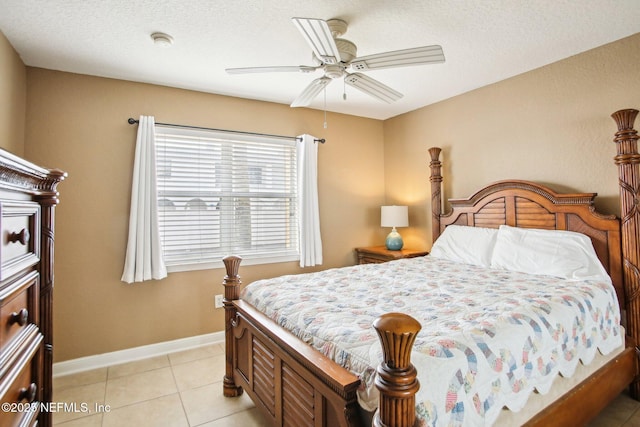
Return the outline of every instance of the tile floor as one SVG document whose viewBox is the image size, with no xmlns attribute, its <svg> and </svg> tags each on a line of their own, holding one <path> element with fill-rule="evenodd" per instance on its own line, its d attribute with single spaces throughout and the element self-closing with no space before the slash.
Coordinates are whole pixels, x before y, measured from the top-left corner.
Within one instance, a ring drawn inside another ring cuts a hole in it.
<svg viewBox="0 0 640 427">
<path fill-rule="evenodd" d="M 222 427 L 267 426 L 249 398 L 244 395 L 239 398 L 226 398 L 222 396 L 222 378 L 224 374 L 224 350 L 222 345 L 216 344 L 194 349 L 65 376 L 54 377 L 53 402 L 75 403 L 75 410 L 64 410 L 54 413 L 53 425 L 63 427 L 123 426 L 152 427 Z"/>
<path fill-rule="evenodd" d="M 62 411 L 54 413 L 54 425 L 61 427 L 135 426 L 140 427 L 259 427 L 268 425 L 246 395 L 231 399 L 223 397 L 221 380 L 224 374 L 224 352 L 222 344 L 215 344 L 195 349 L 55 378 L 53 397 L 54 402 L 75 403 L 75 411 Z M 640 426 L 640 404 L 623 393 L 596 419 L 588 427 L 629 427 Z"/>
</svg>

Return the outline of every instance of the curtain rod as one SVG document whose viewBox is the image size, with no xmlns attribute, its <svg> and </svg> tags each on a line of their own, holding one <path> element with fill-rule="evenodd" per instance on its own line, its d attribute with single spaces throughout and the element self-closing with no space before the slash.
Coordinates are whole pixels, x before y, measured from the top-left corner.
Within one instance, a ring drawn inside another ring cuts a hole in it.
<svg viewBox="0 0 640 427">
<path fill-rule="evenodd" d="M 247 134 L 259 136 L 265 136 L 278 138 L 293 139 L 297 141 L 302 140 L 298 137 L 295 137 L 278 135 L 259 133 L 238 131 L 221 129 L 183 125 L 156 122 L 155 124 L 160 125 L 173 127 L 193 129 L 208 130 L 240 134 Z M 138 123 L 140 121 L 129 117 L 128 123 L 133 125 Z M 323 144 L 325 143 L 325 138 L 321 139 L 314 139 L 314 142 L 319 142 Z"/>
</svg>

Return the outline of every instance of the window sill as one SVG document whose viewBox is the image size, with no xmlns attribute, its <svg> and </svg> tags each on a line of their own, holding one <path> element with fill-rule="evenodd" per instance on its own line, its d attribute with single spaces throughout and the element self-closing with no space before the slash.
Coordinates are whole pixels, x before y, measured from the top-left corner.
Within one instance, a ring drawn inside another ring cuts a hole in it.
<svg viewBox="0 0 640 427">
<path fill-rule="evenodd" d="M 221 258 L 219 261 L 202 262 L 198 263 L 187 264 L 167 266 L 167 272 L 172 273 L 176 272 L 193 271 L 211 269 L 218 269 L 225 268 Z M 249 259 L 251 258 L 243 258 L 242 263 L 243 266 L 254 265 L 280 263 L 284 262 L 299 261 L 299 255 L 283 255 L 281 256 L 277 256 Z"/>
</svg>

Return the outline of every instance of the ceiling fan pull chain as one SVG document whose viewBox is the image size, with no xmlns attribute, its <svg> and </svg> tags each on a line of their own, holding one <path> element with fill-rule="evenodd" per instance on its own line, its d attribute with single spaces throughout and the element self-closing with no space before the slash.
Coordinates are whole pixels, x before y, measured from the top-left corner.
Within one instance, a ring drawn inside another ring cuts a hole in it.
<svg viewBox="0 0 640 427">
<path fill-rule="evenodd" d="M 346 79 L 343 79 L 343 100 L 345 101 L 347 100 L 346 87 Z"/>
</svg>

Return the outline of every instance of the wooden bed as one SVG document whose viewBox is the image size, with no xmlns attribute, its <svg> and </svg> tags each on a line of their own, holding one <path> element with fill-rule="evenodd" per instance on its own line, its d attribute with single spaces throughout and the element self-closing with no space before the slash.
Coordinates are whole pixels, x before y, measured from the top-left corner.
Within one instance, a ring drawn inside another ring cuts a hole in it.
<svg viewBox="0 0 640 427">
<path fill-rule="evenodd" d="M 623 314 L 623 323 L 627 334 L 624 351 L 528 422 L 531 426 L 578 425 L 585 424 L 628 386 L 631 397 L 638 399 L 640 395 L 639 368 L 636 343 L 640 341 L 640 211 L 640 156 L 637 149 L 638 134 L 632 127 L 638 110 L 622 110 L 612 114 L 619 130 L 614 136 L 618 154 L 614 157 L 619 173 L 621 219 L 596 213 L 594 206 L 595 193 L 558 194 L 546 187 L 527 181 L 503 181 L 486 186 L 467 199 L 450 200 L 451 212 L 442 215 L 440 148 L 430 148 L 433 237 L 434 241 L 447 226 L 453 224 L 496 228 L 503 224 L 519 227 L 580 231 L 590 237 L 599 258 L 611 276 Z M 225 397 L 235 397 L 246 391 L 264 415 L 277 426 L 361 426 L 370 424 L 371 418 L 359 408 L 356 395 L 359 379 L 282 328 L 240 298 L 239 257 L 229 256 L 223 260 L 226 267 L 224 305 L 225 310 L 226 362 L 223 389 Z M 379 318 L 374 324 L 382 345 L 384 360 L 378 368 L 376 385 L 380 392 L 379 408 L 372 421 L 375 426 L 407 427 L 415 424 L 415 394 L 419 387 L 415 369 L 410 361 L 411 348 L 421 325 L 411 317 L 397 313 L 390 313 Z"/>
</svg>

